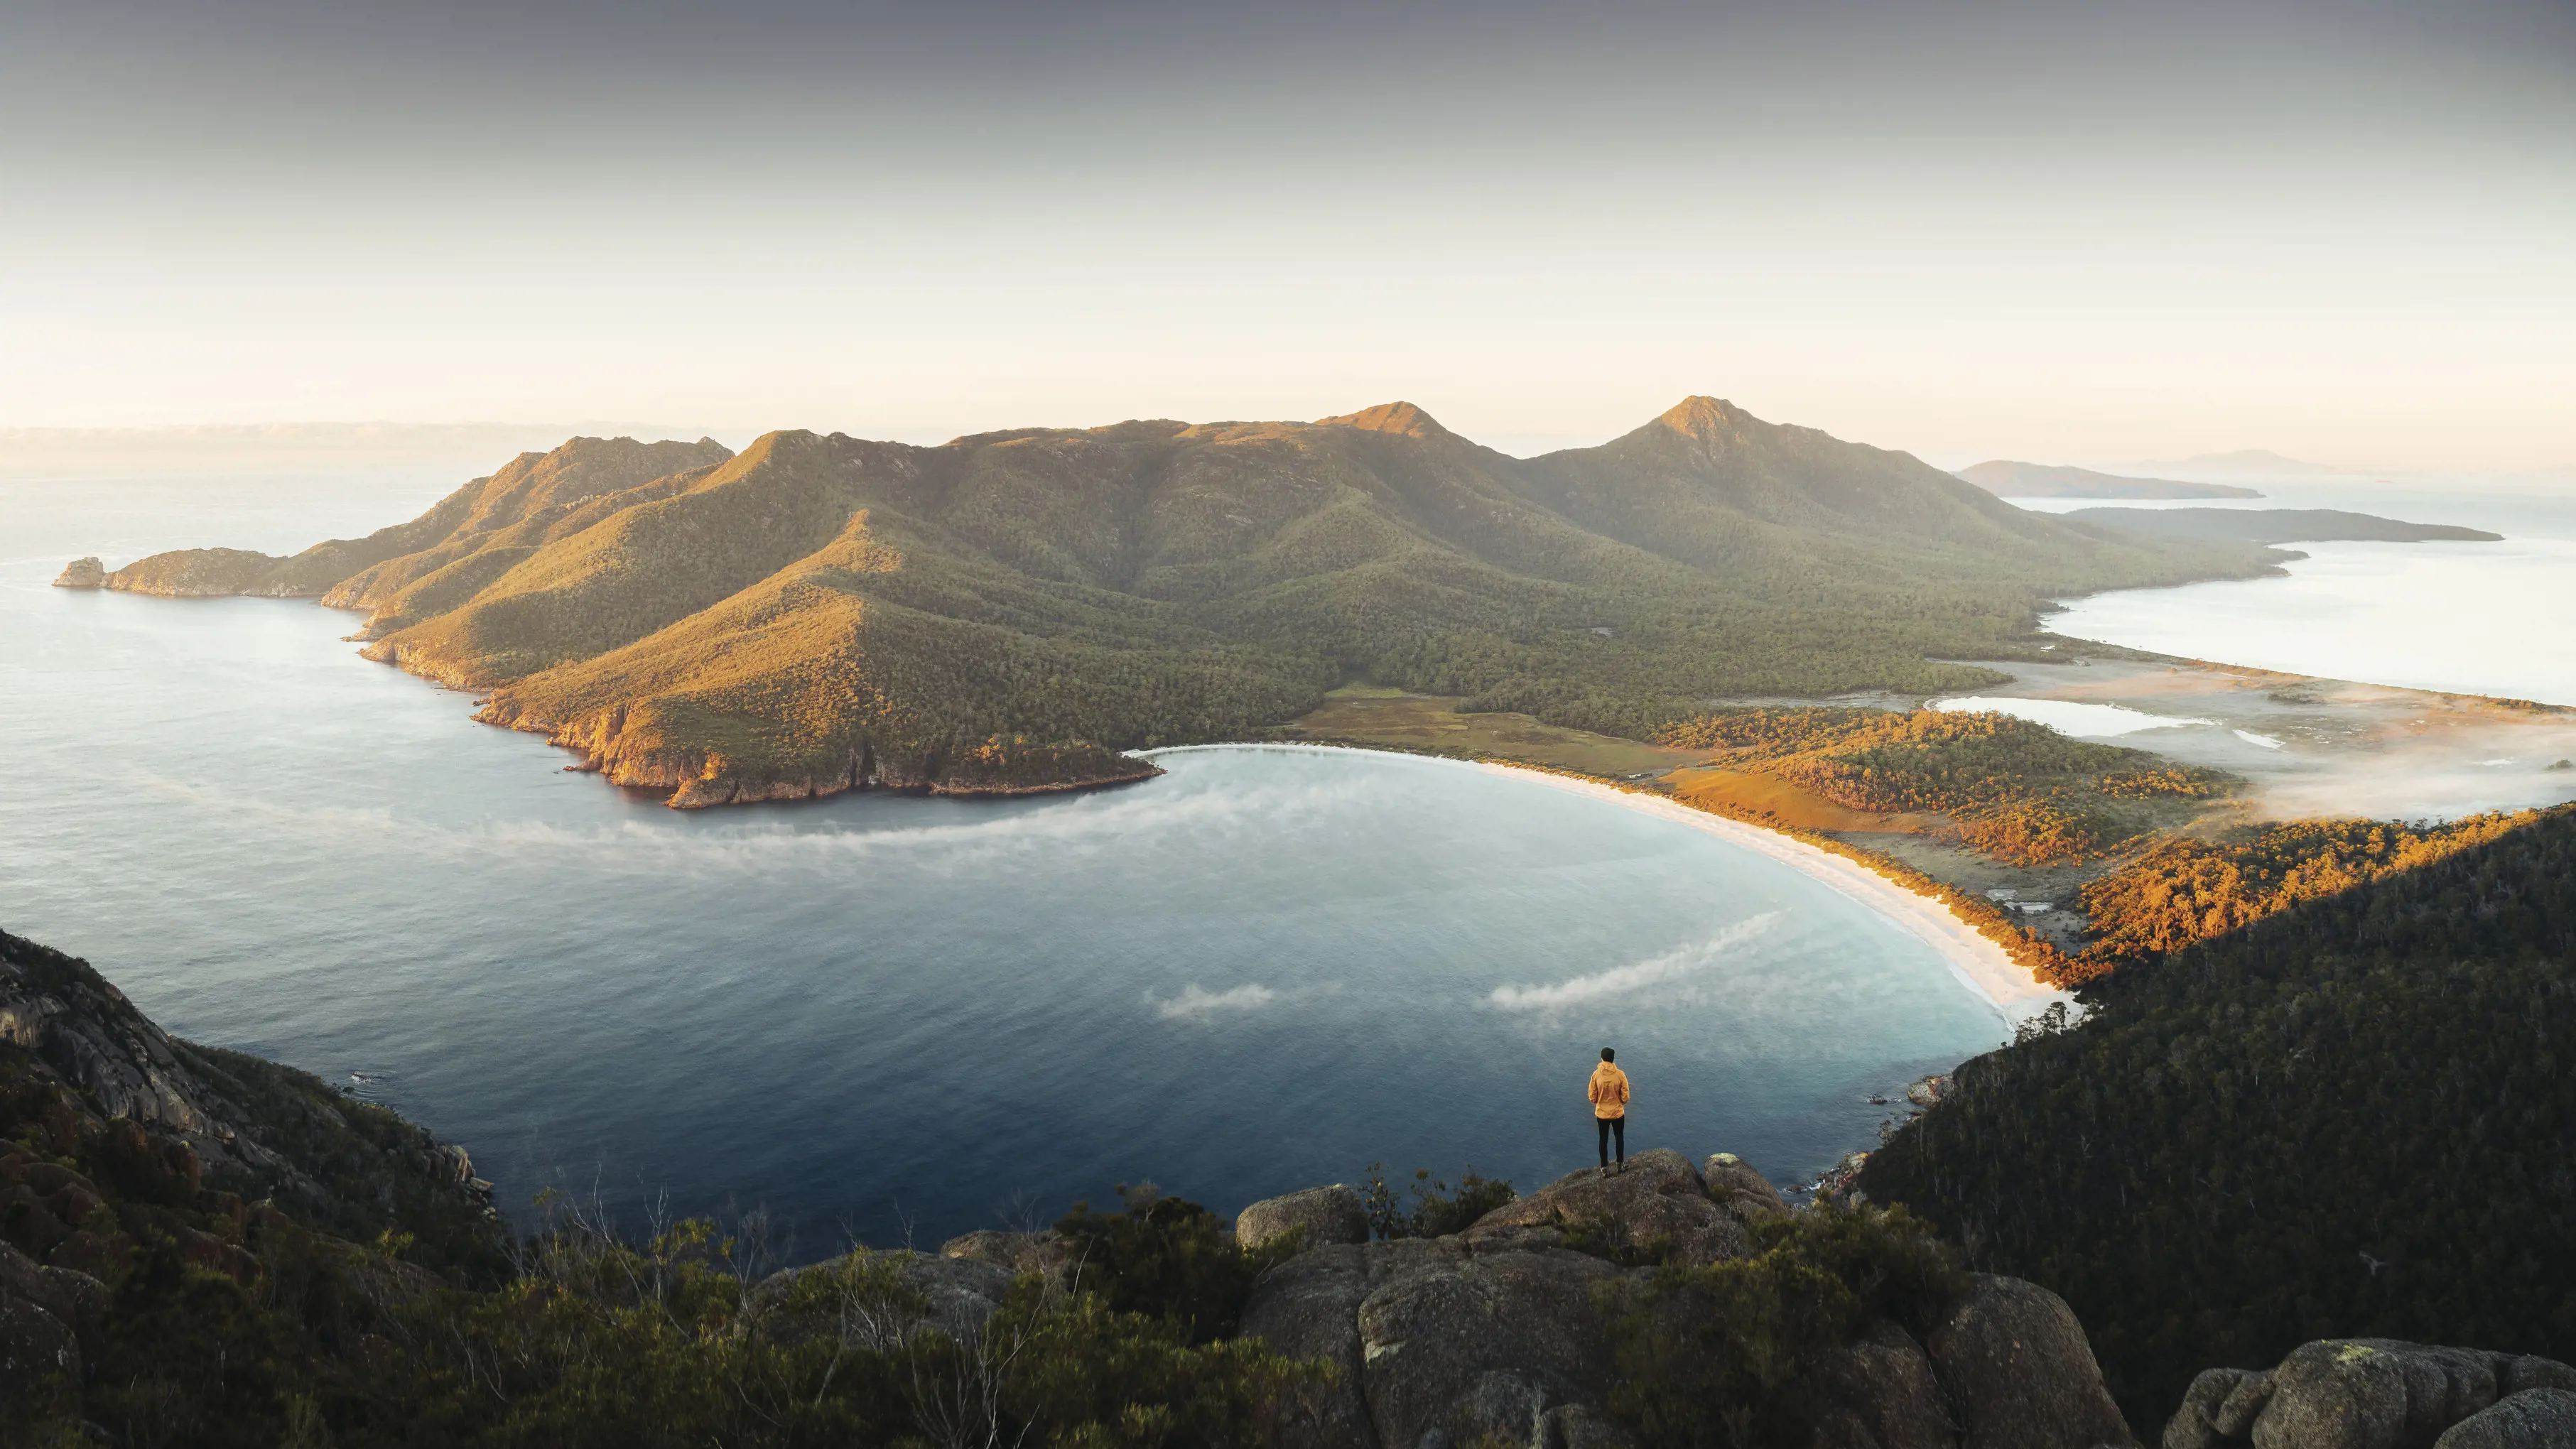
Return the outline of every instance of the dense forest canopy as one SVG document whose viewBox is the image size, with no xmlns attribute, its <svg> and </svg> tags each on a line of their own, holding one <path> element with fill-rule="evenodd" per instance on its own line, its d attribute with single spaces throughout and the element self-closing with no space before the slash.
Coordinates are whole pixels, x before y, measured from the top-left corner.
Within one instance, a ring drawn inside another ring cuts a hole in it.
<svg viewBox="0 0 2576 1449">
<path fill-rule="evenodd" d="M 2576 1038 L 2576 806 L 2468 824 L 2437 840 L 2383 827 L 2288 827 L 2269 855 L 2271 914 L 2164 955 L 2131 961 L 2086 988 L 2092 1015 L 2072 1030 L 2038 1036 L 1962 1067 L 1951 1095 L 1869 1158 L 1859 1183 L 1876 1200 L 1904 1203 L 1959 1237 L 1974 1265 L 2028 1277 L 2063 1294 L 2086 1324 L 2114 1392 L 2142 1427 L 2171 1413 L 2192 1375 L 2214 1365 L 2265 1367 L 2306 1339 L 2374 1335 L 2567 1357 L 2576 1350 L 2576 1102 L 2565 1058 Z M 2281 882 L 2332 879 L 2334 888 L 2304 893 Z"/>
<path fill-rule="evenodd" d="M 281 560 L 207 549 L 155 556 L 116 573 L 109 586 L 147 591 L 312 594 L 367 613 L 371 655 L 490 696 L 484 717 L 579 745 L 616 780 L 679 788 L 683 803 L 884 783 L 943 784 L 959 750 L 1013 743 L 1033 781 L 1108 768 L 1098 752 L 1226 737 L 1308 712 L 1334 684 L 1360 679 L 1636 737 L 1726 697 L 1881 687 L 1931 691 L 1987 682 L 1990 672 L 1932 658 L 2015 657 L 2048 596 L 2261 571 L 2269 555 L 2251 546 L 2138 538 L 2025 512 L 1907 456 L 1760 421 L 1716 399 L 1695 398 L 1612 443 L 1521 460 L 1469 443 L 1404 403 L 1310 424 L 1142 422 L 974 435 L 932 448 L 781 431 L 734 455 L 717 445 L 578 439 L 470 484 L 413 522 Z"/>
</svg>

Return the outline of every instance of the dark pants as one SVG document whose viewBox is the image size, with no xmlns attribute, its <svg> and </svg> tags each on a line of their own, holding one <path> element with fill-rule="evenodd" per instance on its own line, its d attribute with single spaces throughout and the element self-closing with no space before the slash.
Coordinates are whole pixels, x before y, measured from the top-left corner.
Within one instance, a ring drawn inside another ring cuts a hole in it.
<svg viewBox="0 0 2576 1449">
<path fill-rule="evenodd" d="M 1597 1134 L 1601 1165 L 1606 1168 L 1610 1165 L 1612 1145 L 1615 1138 L 1619 1163 L 1624 1164 L 1624 1117 L 1612 1118 L 1596 1118 Z"/>
</svg>

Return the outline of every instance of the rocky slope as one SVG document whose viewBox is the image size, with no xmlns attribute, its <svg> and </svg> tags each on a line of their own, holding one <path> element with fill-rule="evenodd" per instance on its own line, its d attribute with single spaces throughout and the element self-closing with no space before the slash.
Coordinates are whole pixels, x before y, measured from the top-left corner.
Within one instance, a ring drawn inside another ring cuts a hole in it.
<svg viewBox="0 0 2576 1449">
<path fill-rule="evenodd" d="M 213 549 L 159 555 L 103 576 L 104 587 L 146 592 L 299 594 L 367 612 L 368 655 L 488 697 L 479 718 L 551 736 L 615 783 L 665 790 L 682 806 L 892 787 L 983 793 L 1129 780 L 1152 772 L 1123 751 L 1241 734 L 1306 713 L 1330 685 L 1358 677 L 1632 735 L 1726 693 L 1814 693 L 1872 685 L 1938 690 L 1991 677 L 1926 656 L 2009 657 L 2049 595 L 2262 571 L 2269 556 L 2251 545 L 2140 539 L 2019 511 L 1910 457 L 1762 421 L 1716 399 L 1694 398 L 1613 443 L 1521 461 L 1475 445 L 1404 403 L 1306 424 L 1145 422 L 981 434 L 930 449 L 803 432 L 769 433 L 735 457 L 717 445 L 578 439 L 473 482 L 413 522 L 283 559 Z"/>
<path fill-rule="evenodd" d="M 0 1234 L 14 1263 L 51 1264 L 111 1279 L 155 1232 L 176 1239 L 191 1261 L 226 1272 L 255 1273 L 263 1222 L 278 1221 L 361 1239 L 399 1225 L 432 1245 L 441 1261 L 489 1261 L 498 1249 L 498 1223 L 468 1157 L 389 1112 L 336 1093 L 308 1075 L 251 1057 L 194 1045 L 167 1035 L 83 961 L 0 932 Z"/>
</svg>

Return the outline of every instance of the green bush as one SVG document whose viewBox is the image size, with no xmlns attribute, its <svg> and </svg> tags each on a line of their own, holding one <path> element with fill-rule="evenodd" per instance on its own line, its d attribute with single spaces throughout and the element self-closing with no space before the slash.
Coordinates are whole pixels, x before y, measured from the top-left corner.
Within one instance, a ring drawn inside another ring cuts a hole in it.
<svg viewBox="0 0 2576 1449">
<path fill-rule="evenodd" d="M 1904 1210 L 1821 1204 L 1810 1211 L 1762 1219 L 1752 1226 L 1756 1255 L 1699 1266 L 1666 1265 L 1644 1281 L 1603 1285 L 1620 1377 L 1609 1398 L 1613 1414 L 1654 1449 L 1802 1449 L 1812 1438 L 1816 1374 L 1834 1352 L 1851 1343 L 1874 1317 L 1891 1317 L 1918 1334 L 1929 1330 L 1963 1294 L 1967 1282 L 1949 1248 Z"/>
<path fill-rule="evenodd" d="M 1164 1196 L 1149 1184 L 1117 1188 L 1125 1210 L 1112 1214 L 1096 1213 L 1081 1202 L 1055 1226 L 1077 1249 L 1076 1285 L 1102 1296 L 1110 1308 L 1174 1323 L 1186 1329 L 1191 1342 L 1203 1344 L 1232 1334 L 1254 1279 L 1271 1258 L 1238 1249 L 1223 1219 L 1197 1203 Z"/>
<path fill-rule="evenodd" d="M 1490 1212 L 1516 1199 L 1517 1195 L 1510 1181 L 1483 1177 L 1469 1165 L 1454 1193 L 1445 1180 L 1435 1179 L 1428 1169 L 1417 1169 L 1410 1185 L 1410 1207 L 1384 1178 L 1382 1164 L 1372 1163 L 1367 1171 L 1368 1184 L 1361 1197 L 1374 1236 L 1380 1239 L 1440 1237 L 1461 1231 Z"/>
</svg>

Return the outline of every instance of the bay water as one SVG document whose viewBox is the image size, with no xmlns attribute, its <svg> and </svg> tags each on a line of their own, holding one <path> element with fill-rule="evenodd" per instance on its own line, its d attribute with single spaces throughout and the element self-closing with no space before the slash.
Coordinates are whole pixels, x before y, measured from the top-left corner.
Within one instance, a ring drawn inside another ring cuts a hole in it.
<svg viewBox="0 0 2576 1449">
<path fill-rule="evenodd" d="M 1255 748 L 1171 752 L 1163 778 L 1109 791 L 1007 802 L 873 795 L 685 814 L 576 773 L 542 740 L 471 723 L 467 698 L 356 657 L 350 616 L 298 600 L 161 600 L 47 587 L 67 558 L 209 542 L 279 551 L 415 513 L 444 480 L 0 483 L 0 927 L 88 958 L 174 1033 L 288 1062 L 401 1110 L 468 1148 L 514 1214 L 548 1187 L 596 1198 L 619 1217 L 767 1209 L 794 1257 L 1039 1219 L 1145 1179 L 1220 1208 L 1365 1171 L 1475 1168 L 1531 1187 L 1591 1159 L 1584 1082 L 1600 1046 L 1616 1045 L 1637 1086 L 1631 1146 L 1734 1151 L 1786 1182 L 1873 1142 L 1896 1089 L 2001 1041 L 2006 1024 L 1917 938 L 1794 869 L 1686 827 L 1470 765 L 1350 752 Z"/>
<path fill-rule="evenodd" d="M 2491 480 L 2388 482 L 2302 479 L 2257 484 L 2267 496 L 2250 500 L 2179 500 L 2172 503 L 2077 499 L 2015 499 L 2015 505 L 2059 514 L 2083 507 L 2335 508 L 2424 523 L 2462 525 L 2504 534 L 2504 541 L 2421 543 L 2321 542 L 2286 545 L 2309 556 L 2286 565 L 2286 576 L 2115 592 L 2070 600 L 2044 626 L 2059 634 L 2185 657 L 2328 678 L 2576 706 L 2576 649 L 2568 625 L 2576 616 L 2576 485 L 2535 483 L 2509 488 Z"/>
</svg>

